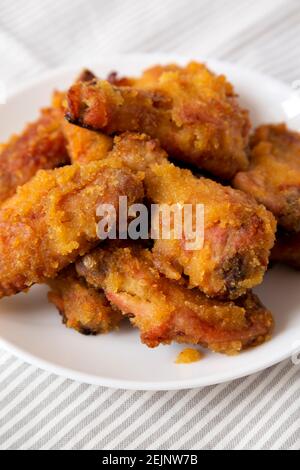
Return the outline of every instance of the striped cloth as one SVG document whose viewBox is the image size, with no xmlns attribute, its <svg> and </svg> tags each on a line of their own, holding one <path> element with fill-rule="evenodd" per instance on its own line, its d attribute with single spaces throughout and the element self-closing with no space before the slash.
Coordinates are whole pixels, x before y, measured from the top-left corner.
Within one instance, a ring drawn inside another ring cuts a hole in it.
<svg viewBox="0 0 300 470">
<path fill-rule="evenodd" d="M 289 360 L 259 374 L 230 383 L 196 390 L 171 392 L 136 392 L 115 390 L 78 383 L 47 373 L 23 362 L 7 353 L 0 351 L 0 449 L 148 449 L 279 449 L 300 450 L 300 368 Z M 0 44 L 1 66 L 0 79 L 13 89 L 28 79 L 63 64 L 83 63 L 88 58 L 101 58 L 101 54 L 139 52 L 175 52 L 199 57 L 210 56 L 246 65 L 277 77 L 290 83 L 299 78 L 300 58 L 298 49 L 300 34 L 300 6 L 298 0 L 242 0 L 151 0 L 112 0 L 108 2 L 101 0 L 26 0 L 13 0 L 9 2 L 0 1 Z"/>
</svg>

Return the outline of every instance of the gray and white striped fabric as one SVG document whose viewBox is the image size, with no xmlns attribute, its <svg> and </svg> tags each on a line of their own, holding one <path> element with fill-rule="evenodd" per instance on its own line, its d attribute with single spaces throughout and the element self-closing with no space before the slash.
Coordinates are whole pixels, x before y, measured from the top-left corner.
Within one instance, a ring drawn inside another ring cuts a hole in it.
<svg viewBox="0 0 300 470">
<path fill-rule="evenodd" d="M 45 372 L 23 362 L 7 353 L 0 351 L 0 449 L 232 449 L 279 449 L 300 450 L 300 366 L 296 366 L 289 360 L 259 374 L 227 384 L 196 390 L 172 392 L 138 392 L 114 390 L 77 383 Z M 20 86 L 20 76 L 23 82 L 41 73 L 64 64 L 82 63 L 88 58 L 96 58 L 108 53 L 171 52 L 224 59 L 249 66 L 277 77 L 289 83 L 300 78 L 300 2 L 296 0 L 172 0 L 112 0 L 108 2 L 101 0 L 26 0 L 0 0 L 0 37 L 1 77 L 12 89 Z"/>
</svg>

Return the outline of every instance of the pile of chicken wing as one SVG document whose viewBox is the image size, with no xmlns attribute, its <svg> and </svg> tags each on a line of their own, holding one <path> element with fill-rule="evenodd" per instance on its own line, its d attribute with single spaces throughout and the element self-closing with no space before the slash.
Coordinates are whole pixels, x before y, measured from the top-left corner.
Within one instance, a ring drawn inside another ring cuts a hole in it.
<svg viewBox="0 0 300 470">
<path fill-rule="evenodd" d="M 100 334 L 114 331 L 126 317 L 140 331 L 141 341 L 149 347 L 176 342 L 203 346 L 220 353 L 236 354 L 247 348 L 260 345 L 271 338 L 274 324 L 271 313 L 251 290 L 263 281 L 270 259 L 300 267 L 300 134 L 291 131 L 283 124 L 269 124 L 252 130 L 248 111 L 242 108 L 233 87 L 224 76 L 217 76 L 203 64 L 193 62 L 184 67 L 176 65 L 154 66 L 138 77 L 120 77 L 116 72 L 100 78 L 85 70 L 68 90 L 53 93 L 51 107 L 42 110 L 38 119 L 0 147 L 0 298 L 28 290 L 33 284 L 42 283 L 50 286 L 49 299 L 58 309 L 66 326 L 84 334 Z M 109 204 L 119 211 L 120 196 L 126 196 L 129 203 L 204 206 L 204 242 L 201 249 L 188 249 L 185 239 L 119 240 L 100 240 L 97 229 L 99 204 Z"/>
</svg>

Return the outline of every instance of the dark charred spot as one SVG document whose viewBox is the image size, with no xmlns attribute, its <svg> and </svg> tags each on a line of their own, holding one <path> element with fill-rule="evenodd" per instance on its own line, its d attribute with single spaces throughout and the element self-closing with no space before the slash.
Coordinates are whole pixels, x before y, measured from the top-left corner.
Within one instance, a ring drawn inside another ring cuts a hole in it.
<svg viewBox="0 0 300 470">
<path fill-rule="evenodd" d="M 73 113 L 67 112 L 65 114 L 65 118 L 69 123 L 73 124 L 77 124 L 77 125 L 79 124 L 78 119 L 75 119 L 73 115 L 71 114 Z"/>
<path fill-rule="evenodd" d="M 106 79 L 110 84 L 114 86 L 121 87 L 132 86 L 131 79 L 127 77 L 123 76 L 120 76 L 116 71 L 112 71 L 107 77 Z"/>
</svg>

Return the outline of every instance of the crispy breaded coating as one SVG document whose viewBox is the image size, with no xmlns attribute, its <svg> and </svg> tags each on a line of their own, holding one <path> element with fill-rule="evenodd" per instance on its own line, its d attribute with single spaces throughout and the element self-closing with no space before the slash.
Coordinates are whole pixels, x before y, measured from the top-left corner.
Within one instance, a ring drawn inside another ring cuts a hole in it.
<svg viewBox="0 0 300 470">
<path fill-rule="evenodd" d="M 67 119 L 71 122 L 90 129 L 101 130 L 110 135 L 127 131 L 142 132 L 159 139 L 162 146 L 172 157 L 196 166 L 222 178 L 230 179 L 239 171 L 246 170 L 248 163 L 246 151 L 250 126 L 248 112 L 240 108 L 232 86 L 225 77 L 213 74 L 205 65 L 193 62 L 184 67 L 173 65 L 162 67 L 158 66 L 146 71 L 140 79 L 130 80 L 125 84 L 132 83 L 134 86 L 117 86 L 105 81 L 100 80 L 87 83 L 77 83 L 68 91 Z"/>
<path fill-rule="evenodd" d="M 265 125 L 258 128 L 252 137 L 251 142 L 251 158 L 249 171 L 238 173 L 233 181 L 233 185 L 238 188 L 253 195 L 258 201 L 266 206 L 276 217 L 280 226 L 289 231 L 300 232 L 300 133 L 289 131 L 285 124 L 277 125 Z"/>
<path fill-rule="evenodd" d="M 55 275 L 79 256 L 85 254 L 98 242 L 97 227 L 98 218 L 96 214 L 97 207 L 101 204 L 112 204 L 118 211 L 119 203 L 119 196 L 127 196 L 129 204 L 143 200 L 143 187 L 140 175 L 134 175 L 129 169 L 110 168 L 103 162 L 93 162 L 85 166 L 75 165 L 68 166 L 54 170 L 40 171 L 30 182 L 19 188 L 17 194 L 3 204 L 0 210 L 0 297 L 14 294 L 29 287 L 34 283 L 43 282 Z"/>
<path fill-rule="evenodd" d="M 153 263 L 151 252 L 142 248 L 135 244 L 121 248 L 111 244 L 102 249 L 100 248 L 87 255 L 76 265 L 78 274 L 84 277 L 89 284 L 95 287 L 103 287 L 107 297 L 125 315 L 129 315 L 134 326 L 138 327 L 141 333 L 141 340 L 150 347 L 155 347 L 162 343 L 178 342 L 183 343 L 200 344 L 214 351 L 230 354 L 235 354 L 248 347 L 260 344 L 270 338 L 273 326 L 272 314 L 264 308 L 255 295 L 249 293 L 235 302 L 211 300 L 198 290 L 189 290 L 159 274 Z"/>
<path fill-rule="evenodd" d="M 62 114 L 60 110 L 52 108 L 42 109 L 39 119 L 28 125 L 24 131 L 19 135 L 14 136 L 5 144 L 0 148 L 0 204 L 15 193 L 17 188 L 31 179 L 39 169 L 51 169 L 64 164 L 69 161 L 64 135 L 61 128 Z"/>
<path fill-rule="evenodd" d="M 156 240 L 154 246 L 155 262 L 160 271 L 171 279 L 180 280 L 187 276 L 191 287 L 198 287 L 209 296 L 237 298 L 254 286 L 261 283 L 268 264 L 270 250 L 274 244 L 276 224 L 274 217 L 262 206 L 257 204 L 253 198 L 239 191 L 221 185 L 205 178 L 197 178 L 189 171 L 178 168 L 169 162 L 165 153 L 156 141 L 144 135 L 126 134 L 115 138 L 113 150 L 107 159 L 121 160 L 124 165 L 135 171 L 144 171 L 146 195 L 149 202 L 157 204 L 191 204 L 193 208 L 193 227 L 195 222 L 196 204 L 204 204 L 204 245 L 202 249 L 190 250 L 185 239 L 177 240 L 171 233 L 171 240 L 161 239 Z"/>
<path fill-rule="evenodd" d="M 117 328 L 122 319 L 122 315 L 118 310 L 113 308 L 105 297 L 104 292 L 87 285 L 84 280 L 79 278 L 73 266 L 60 273 L 58 277 L 48 282 L 51 289 L 48 295 L 49 301 L 53 303 L 57 308 L 63 319 L 63 323 L 69 328 L 71 328 L 85 335 L 96 335 L 102 333 L 107 333 Z"/>
<path fill-rule="evenodd" d="M 271 253 L 271 260 L 277 262 L 283 263 L 300 270 L 300 233 L 285 232 L 278 233 L 275 245 Z"/>
</svg>

